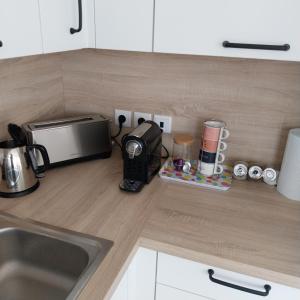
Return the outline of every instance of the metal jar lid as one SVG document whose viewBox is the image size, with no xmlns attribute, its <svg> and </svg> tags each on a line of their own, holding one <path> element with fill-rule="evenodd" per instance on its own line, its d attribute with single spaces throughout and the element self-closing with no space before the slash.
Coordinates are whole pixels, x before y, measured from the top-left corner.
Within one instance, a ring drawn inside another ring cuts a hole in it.
<svg viewBox="0 0 300 300">
<path fill-rule="evenodd" d="M 263 171 L 261 167 L 257 165 L 253 165 L 255 166 L 250 167 L 248 174 L 251 179 L 255 180 L 259 180 L 261 179 L 263 175 Z"/>
<path fill-rule="evenodd" d="M 263 178 L 264 182 L 270 185 L 276 185 L 277 183 L 278 176 L 279 172 L 272 168 L 266 168 L 263 172 Z"/>
<path fill-rule="evenodd" d="M 234 167 L 233 172 L 236 177 L 243 177 L 247 176 L 248 172 L 248 168 L 246 164 L 241 162 L 237 163 L 236 163 Z"/>
</svg>

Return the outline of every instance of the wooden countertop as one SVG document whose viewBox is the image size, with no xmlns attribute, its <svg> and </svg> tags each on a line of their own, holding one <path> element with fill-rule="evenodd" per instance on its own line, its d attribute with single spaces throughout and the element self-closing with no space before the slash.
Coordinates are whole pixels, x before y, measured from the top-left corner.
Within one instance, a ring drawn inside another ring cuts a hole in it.
<svg viewBox="0 0 300 300">
<path fill-rule="evenodd" d="M 138 194 L 122 193 L 118 187 L 122 174 L 122 163 L 119 151 L 115 151 L 111 159 L 86 162 L 48 171 L 38 190 L 32 194 L 18 199 L 0 199 L 0 209 L 17 216 L 27 218 L 114 241 L 114 246 L 81 293 L 79 300 L 108 299 L 138 246 L 140 245 L 227 269 L 263 278 L 267 280 L 300 288 L 300 202 L 291 201 L 284 198 L 272 188 L 262 184 L 250 182 L 235 182 L 230 191 L 226 192 L 211 191 L 177 184 L 167 183 L 157 177 Z"/>
</svg>

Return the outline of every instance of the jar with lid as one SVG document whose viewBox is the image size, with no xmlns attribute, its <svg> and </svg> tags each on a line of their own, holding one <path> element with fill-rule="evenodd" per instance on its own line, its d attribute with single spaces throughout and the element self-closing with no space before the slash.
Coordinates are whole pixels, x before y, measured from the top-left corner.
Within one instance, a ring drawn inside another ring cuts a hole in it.
<svg viewBox="0 0 300 300">
<path fill-rule="evenodd" d="M 173 163 L 177 170 L 181 170 L 185 164 L 191 165 L 190 164 L 193 157 L 193 146 L 194 140 L 193 136 L 192 136 L 188 134 L 177 134 L 174 136 L 173 151 Z"/>
</svg>

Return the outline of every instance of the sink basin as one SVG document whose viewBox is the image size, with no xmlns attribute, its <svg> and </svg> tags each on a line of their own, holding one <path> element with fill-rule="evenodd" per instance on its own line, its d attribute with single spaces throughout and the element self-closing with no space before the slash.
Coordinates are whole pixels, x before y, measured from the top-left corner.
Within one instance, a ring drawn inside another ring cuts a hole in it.
<svg viewBox="0 0 300 300">
<path fill-rule="evenodd" d="M 0 299 L 11 300 L 65 300 L 76 299 L 88 280 L 100 264 L 114 243 L 107 240 L 56 228 L 39 223 L 25 220 L 2 213 L 0 216 Z"/>
</svg>

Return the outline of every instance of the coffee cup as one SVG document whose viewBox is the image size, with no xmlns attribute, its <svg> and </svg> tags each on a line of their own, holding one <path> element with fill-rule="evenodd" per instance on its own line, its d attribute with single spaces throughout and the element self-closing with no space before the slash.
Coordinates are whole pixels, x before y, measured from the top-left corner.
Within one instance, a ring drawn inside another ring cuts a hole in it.
<svg viewBox="0 0 300 300">
<path fill-rule="evenodd" d="M 217 165 L 213 163 L 207 163 L 200 161 L 199 160 L 199 165 L 198 169 L 199 171 L 202 175 L 210 177 L 214 175 L 219 175 L 223 173 L 224 169 L 225 168 L 221 165 Z"/>
<path fill-rule="evenodd" d="M 216 141 L 223 140 L 227 139 L 230 135 L 230 134 L 229 130 L 224 127 L 226 127 L 226 123 L 222 121 L 214 120 L 209 120 L 204 122 L 204 126 L 203 139 L 204 140 Z"/>
<path fill-rule="evenodd" d="M 210 164 L 208 163 L 213 163 L 214 165 L 216 161 L 216 157 L 217 153 L 216 152 L 214 153 L 207 152 L 200 149 L 199 158 L 200 161 Z"/>
<path fill-rule="evenodd" d="M 215 163 L 206 163 L 202 161 L 199 161 L 199 165 L 198 169 L 201 174 L 205 176 L 208 176 L 209 177 L 214 175 Z"/>
<path fill-rule="evenodd" d="M 225 156 L 224 154 L 219 152 L 220 153 L 212 153 L 201 150 L 200 151 L 199 156 L 199 160 L 206 163 L 214 163 L 212 164 L 219 163 L 223 163 L 225 160 Z"/>
<path fill-rule="evenodd" d="M 225 160 L 225 156 L 222 152 L 227 149 L 227 143 L 223 141 L 228 138 L 230 134 L 229 130 L 225 128 L 227 123 L 217 120 L 208 120 L 204 122 L 204 129 L 202 139 L 202 143 L 199 158 L 200 162 L 199 167 L 199 172 L 206 176 L 211 176 L 215 174 L 222 174 L 225 168 L 221 165 Z"/>
<path fill-rule="evenodd" d="M 217 141 L 207 140 L 202 140 L 202 147 L 201 147 L 203 151 L 209 152 L 212 153 L 216 153 L 219 149 L 219 151 L 223 151 L 227 150 L 227 143 L 221 140 Z"/>
</svg>

